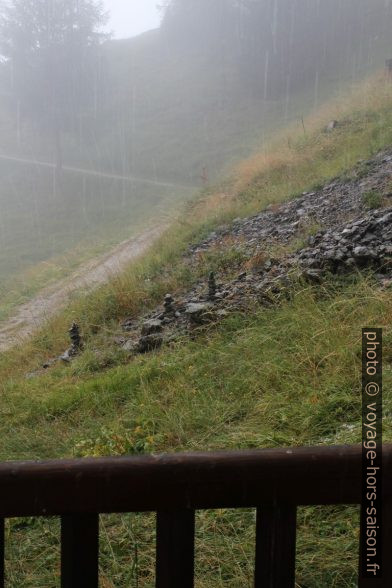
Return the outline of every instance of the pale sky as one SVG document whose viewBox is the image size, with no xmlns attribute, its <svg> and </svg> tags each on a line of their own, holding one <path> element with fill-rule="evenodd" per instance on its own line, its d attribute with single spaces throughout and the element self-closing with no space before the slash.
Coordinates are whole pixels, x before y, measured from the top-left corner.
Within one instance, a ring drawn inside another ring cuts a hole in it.
<svg viewBox="0 0 392 588">
<path fill-rule="evenodd" d="M 111 14 L 111 19 L 109 25 L 109 29 L 113 31 L 115 38 L 127 38 L 158 27 L 160 22 L 160 12 L 156 9 L 161 0 L 104 0 L 105 7 Z"/>
</svg>

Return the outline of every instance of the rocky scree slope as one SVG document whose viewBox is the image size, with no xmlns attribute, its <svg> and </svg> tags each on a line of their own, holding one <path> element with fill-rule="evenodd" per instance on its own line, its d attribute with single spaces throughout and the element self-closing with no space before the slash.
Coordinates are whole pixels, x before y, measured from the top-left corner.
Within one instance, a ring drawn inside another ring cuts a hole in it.
<svg viewBox="0 0 392 588">
<path fill-rule="evenodd" d="M 231 312 L 245 310 L 254 304 L 271 305 L 288 298 L 299 278 L 315 284 L 322 282 L 328 274 L 348 274 L 355 271 L 367 270 L 372 272 L 383 288 L 392 286 L 392 149 L 379 155 L 368 161 L 360 161 L 349 176 L 335 179 L 320 189 L 306 193 L 282 205 L 272 206 L 259 214 L 245 219 L 235 219 L 231 225 L 222 227 L 213 232 L 202 242 L 190 248 L 185 259 L 186 263 L 193 264 L 211 251 L 221 251 L 223 256 L 231 249 L 241 255 L 243 263 L 239 265 L 235 276 L 210 274 L 209 278 L 198 282 L 191 290 L 175 300 L 168 293 L 162 306 L 141 319 L 128 318 L 123 324 L 124 336 L 115 340 L 126 350 L 134 354 L 149 352 L 185 334 L 191 334 L 204 325 L 218 321 Z M 307 234 L 307 241 L 290 252 L 290 247 Z M 268 254 L 274 247 L 281 251 L 277 257 Z M 368 210 L 373 199 L 377 208 Z"/>
<path fill-rule="evenodd" d="M 193 288 L 174 299 L 171 294 L 167 294 L 161 306 L 141 317 L 130 317 L 122 323 L 122 336 L 115 337 L 114 342 L 131 355 L 150 352 L 185 336 L 192 336 L 209 324 L 214 324 L 232 312 L 245 311 L 258 305 L 271 306 L 289 298 L 300 280 L 319 285 L 330 275 L 345 275 L 364 270 L 372 273 L 381 288 L 392 288 L 392 148 L 367 161 L 360 161 L 349 175 L 335 179 L 320 189 L 305 193 L 284 204 L 270 206 L 259 214 L 243 219 L 237 218 L 229 225 L 220 227 L 201 242 L 190 247 L 184 258 L 184 263 L 193 266 L 200 264 L 204 269 L 208 264 L 208 254 L 220 258 L 233 253 L 228 270 L 218 276 L 212 273 L 195 283 Z M 84 349 L 78 329 L 78 343 L 76 347 L 72 335 L 78 325 L 73 325 L 70 331 L 71 347 L 62 355 L 42 366 L 47 369 L 59 360 L 70 362 Z"/>
</svg>

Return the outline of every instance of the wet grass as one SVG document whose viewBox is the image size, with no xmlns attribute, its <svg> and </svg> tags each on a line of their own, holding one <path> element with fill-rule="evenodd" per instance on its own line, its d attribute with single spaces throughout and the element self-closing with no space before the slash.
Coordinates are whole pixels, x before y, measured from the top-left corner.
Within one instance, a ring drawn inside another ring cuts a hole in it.
<svg viewBox="0 0 392 588">
<path fill-rule="evenodd" d="M 2 386 L 1 459 L 116 455 L 148 452 L 210 450 L 225 448 L 248 448 L 300 445 L 353 443 L 360 441 L 360 379 L 361 329 L 364 324 L 376 324 L 385 327 L 385 350 L 390 349 L 392 305 L 390 293 L 377 291 L 370 280 L 359 277 L 348 285 L 329 283 L 322 291 L 309 288 L 298 289 L 292 301 L 278 307 L 230 317 L 216 329 L 204 332 L 194 342 L 179 342 L 171 348 L 133 361 L 118 357 L 114 366 L 92 371 L 88 351 L 70 368 L 59 366 L 46 375 L 29 380 L 9 381 Z M 308 587 L 355 586 L 358 525 L 357 509 L 351 508 L 304 508 L 299 517 L 298 585 Z M 198 520 L 198 586 L 251 586 L 254 532 L 253 512 L 224 511 L 200 513 Z M 114 586 L 136 585 L 136 577 L 140 586 L 153 586 L 154 518 L 141 515 L 127 515 L 123 517 L 103 517 L 101 570 Z M 29 520 L 8 523 L 9 563 L 13 579 L 11 586 L 48 586 L 58 558 L 58 522 Z M 384 404 L 385 417 L 384 440 L 392 440 L 389 418 L 392 406 L 387 397 Z M 391 384 L 391 357 L 387 350 L 385 361 L 385 387 Z M 33 547 L 30 551 L 20 537 L 27 537 Z"/>
<path fill-rule="evenodd" d="M 212 268 L 226 273 L 244 261 L 231 253 L 201 257 L 199 264 L 189 264 L 183 256 L 190 244 L 198 241 L 217 225 L 259 210 L 272 201 L 278 203 L 342 173 L 350 176 L 352 164 L 392 144 L 391 88 L 380 83 L 373 111 L 363 88 L 362 107 L 357 109 L 335 133 L 325 134 L 323 122 L 339 118 L 331 108 L 309 136 L 293 138 L 287 151 L 281 150 L 251 162 L 227 183 L 201 195 L 149 253 L 112 282 L 87 297 L 80 296 L 31 341 L 0 358 L 0 458 L 17 460 L 96 455 L 113 455 L 160 452 L 355 443 L 360 440 L 361 329 L 366 323 L 384 327 L 385 388 L 391 385 L 392 300 L 389 291 L 381 291 L 369 276 L 357 275 L 345 280 L 330 279 L 318 289 L 298 283 L 291 299 L 276 307 L 251 309 L 248 313 L 229 316 L 218 326 L 204 330 L 193 340 L 183 339 L 158 352 L 131 361 L 113 342 L 121 318 L 135 317 L 161 302 L 164 294 L 184 291 Z M 299 510 L 297 585 L 302 588 L 356 587 L 358 536 L 358 510 L 353 507 L 314 507 Z M 197 514 L 196 586 L 203 588 L 252 586 L 254 541 L 254 512 L 223 510 Z M 151 587 L 154 583 L 154 515 L 131 514 L 101 518 L 101 587 L 126 586 Z M 59 531 L 57 519 L 7 521 L 7 562 L 10 587 L 46 587 L 59 585 Z M 26 378 L 46 360 L 66 348 L 66 330 L 73 318 L 81 324 L 87 348 L 71 366 L 57 365 L 50 371 Z M 384 439 L 392 441 L 391 400 L 385 395 Z"/>
</svg>

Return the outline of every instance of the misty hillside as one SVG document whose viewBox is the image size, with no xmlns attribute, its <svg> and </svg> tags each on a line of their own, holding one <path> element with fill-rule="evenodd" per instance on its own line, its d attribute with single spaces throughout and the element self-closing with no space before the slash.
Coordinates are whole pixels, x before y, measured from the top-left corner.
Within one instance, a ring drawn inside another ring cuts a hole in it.
<svg viewBox="0 0 392 588">
<path fill-rule="evenodd" d="M 276 130 L 295 120 L 302 129 L 302 122 L 315 107 L 353 82 L 361 80 L 368 72 L 382 67 L 390 52 L 391 4 L 382 0 L 332 0 L 326 3 L 307 0 L 241 0 L 183 0 L 172 2 L 164 15 L 162 28 L 129 40 L 104 42 L 94 69 L 93 100 L 75 106 L 74 114 L 62 136 L 63 159 L 65 165 L 179 184 L 178 188 L 94 177 L 67 171 L 56 179 L 51 169 L 9 161 L 1 162 L 0 277 L 14 276 L 42 261 L 55 260 L 72 250 L 72 259 L 78 259 L 74 249 L 82 248 L 87 255 L 124 239 L 151 218 L 167 214 L 204 184 L 215 181 L 237 161 L 261 146 Z M 4 63 L 1 70 L 0 153 L 40 161 L 54 161 L 52 137 L 29 116 L 30 105 L 14 99 L 11 72 Z"/>
<path fill-rule="evenodd" d="M 107 46 L 107 61 L 115 66 L 114 87 L 115 107 L 109 97 L 108 125 L 103 132 L 106 139 L 117 132 L 116 125 L 125 125 L 127 142 L 117 144 L 123 150 L 114 156 L 118 161 L 124 148 L 132 169 L 143 169 L 144 173 L 167 177 L 191 178 L 197 184 L 204 165 L 208 166 L 210 177 L 214 178 L 226 166 L 246 154 L 274 130 L 304 115 L 349 82 L 360 80 L 369 70 L 382 67 L 390 51 L 390 27 L 392 23 L 392 7 L 380 1 L 335 0 L 323 3 L 303 0 L 294 2 L 290 0 L 236 3 L 225 0 L 204 1 L 177 2 L 164 20 L 162 29 L 132 40 L 112 43 Z"/>
<path fill-rule="evenodd" d="M 129 40 L 105 42 L 101 49 L 101 55 L 95 67 L 94 100 L 80 109 L 64 137 L 67 162 L 153 178 L 178 178 L 200 186 L 203 167 L 208 165 L 211 178 L 263 141 L 266 134 L 303 115 L 348 83 L 359 80 L 372 69 L 380 69 L 390 55 L 390 31 L 392 23 L 392 4 L 383 0 L 331 0 L 327 2 L 308 0 L 179 0 L 173 2 L 165 14 L 161 28 Z M 2 71 L 2 146 L 8 151 L 13 148 L 27 153 L 51 157 L 51 138 L 34 128 L 25 113 L 29 107 L 21 103 L 17 114 L 12 95 L 11 72 Z M 16 129 L 18 113 L 21 136 L 13 138 L 12 126 Z"/>
<path fill-rule="evenodd" d="M 207 167 L 208 179 L 214 179 L 226 168 L 258 146 L 275 130 L 293 120 L 299 119 L 347 84 L 361 79 L 369 71 L 382 67 L 390 52 L 390 28 L 392 24 L 392 5 L 381 0 L 334 0 L 327 2 L 281 0 L 273 1 L 187 0 L 173 3 L 164 19 L 161 29 L 130 40 L 109 42 L 103 49 L 98 93 L 100 100 L 99 124 L 86 125 L 86 141 L 100 146 L 95 155 L 100 165 L 152 177 L 177 179 L 200 185 L 203 168 Z"/>
<path fill-rule="evenodd" d="M 384 331 L 384 386 L 391 386 L 392 246 L 392 82 L 384 75 L 375 75 L 357 86 L 343 103 L 334 99 L 307 120 L 307 134 L 299 128 L 289 143 L 284 133 L 273 144 L 240 163 L 222 186 L 207 189 L 194 198 L 150 250 L 109 283 L 89 294 L 81 293 L 26 342 L 0 354 L 1 453 L 4 460 L 113 456 L 273 447 L 354 444 L 361 440 L 361 330 L 364 325 L 380 324 Z M 358 506 L 306 506 L 298 509 L 296 585 L 302 588 L 353 588 L 357 586 L 359 518 Z M 196 514 L 196 588 L 246 588 L 254 585 L 254 510 L 218 509 Z M 149 514 L 101 515 L 100 570 L 103 585 L 152 587 L 155 580 L 155 515 Z M 51 586 L 60 562 L 58 519 L 52 518 L 6 520 L 6 563 L 10 588 L 25 586 Z M 384 398 L 383 440 L 392 440 L 391 398 Z M 68 328 L 76 320 L 79 344 L 70 347 Z M 325 132 L 329 120 L 336 119 L 335 129 Z M 0 344 L 7 341 L 7 330 L 0 331 Z"/>
<path fill-rule="evenodd" d="M 198 588 L 249 588 L 262 585 L 296 588 L 351 588 L 369 586 L 359 570 L 376 544 L 383 561 L 381 587 L 388 576 L 391 466 L 383 456 L 384 474 L 378 466 L 380 444 L 392 442 L 392 395 L 380 393 L 392 385 L 392 0 L 162 0 L 162 27 L 131 39 L 113 40 L 106 33 L 105 3 L 97 0 L 0 0 L 0 463 L 0 587 L 14 588 L 191 586 Z M 240 453 L 244 450 L 279 449 L 259 464 Z M 121 4 L 141 17 L 148 0 L 128 0 Z M 214 451 L 233 451 L 238 457 L 213 457 Z M 42 464 L 42 460 L 72 460 L 66 463 Z M 361 470 L 366 497 L 357 484 Z M 383 339 L 372 341 L 373 326 Z M 359 459 L 365 446 L 367 464 Z"/>
</svg>

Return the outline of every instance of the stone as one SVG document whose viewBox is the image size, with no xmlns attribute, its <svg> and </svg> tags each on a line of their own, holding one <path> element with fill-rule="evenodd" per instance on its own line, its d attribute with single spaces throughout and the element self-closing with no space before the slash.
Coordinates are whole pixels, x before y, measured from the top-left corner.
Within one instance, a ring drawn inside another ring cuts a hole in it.
<svg viewBox="0 0 392 588">
<path fill-rule="evenodd" d="M 133 330 L 135 325 L 134 320 L 131 318 L 127 318 L 122 324 L 122 329 L 127 332 Z"/>
<path fill-rule="evenodd" d="M 334 120 L 333 120 L 329 122 L 326 128 L 327 133 L 328 132 L 331 132 L 337 128 L 338 126 L 338 121 Z"/>
<path fill-rule="evenodd" d="M 83 346 L 80 332 L 80 328 L 78 324 L 74 322 L 69 330 L 69 334 L 71 341 L 71 346 L 75 351 L 79 351 L 81 350 Z"/>
<path fill-rule="evenodd" d="M 164 301 L 164 314 L 167 315 L 174 315 L 176 311 L 175 307 L 174 306 L 174 300 L 171 294 L 166 294 Z"/>
<path fill-rule="evenodd" d="M 340 262 L 345 260 L 346 256 L 343 250 L 338 249 L 338 250 L 335 251 L 335 255 L 334 259 Z"/>
<path fill-rule="evenodd" d="M 50 359 L 42 365 L 42 368 L 46 370 L 53 366 L 56 362 L 56 360 L 54 359 Z"/>
<path fill-rule="evenodd" d="M 207 303 L 189 303 L 185 309 L 185 313 L 188 317 L 191 324 L 196 325 L 200 325 L 204 324 L 210 320 L 211 320 L 211 304 Z"/>
<path fill-rule="evenodd" d="M 163 328 L 163 324 L 161 320 L 157 319 L 153 319 L 146 321 L 142 326 L 141 333 L 143 337 L 154 333 L 158 333 L 162 332 Z"/>
<path fill-rule="evenodd" d="M 67 349 L 59 358 L 60 360 L 66 363 L 70 363 L 74 356 L 73 353 L 71 356 L 70 351 L 70 349 Z"/>
<path fill-rule="evenodd" d="M 392 289 L 392 278 L 384 278 L 380 280 L 381 287 L 384 289 Z"/>
<path fill-rule="evenodd" d="M 207 311 L 207 310 L 211 308 L 211 305 L 207 303 L 199 303 L 201 302 L 196 303 L 192 302 L 187 305 L 185 309 L 185 313 L 189 315 L 196 314 Z"/>
<path fill-rule="evenodd" d="M 214 272 L 210 272 L 208 282 L 208 300 L 213 301 L 214 301 L 216 297 L 217 287 Z"/>
<path fill-rule="evenodd" d="M 79 325 L 74 322 L 68 332 L 71 341 L 71 345 L 58 359 L 66 363 L 70 363 L 83 349 L 83 345 Z"/>
<path fill-rule="evenodd" d="M 363 246 L 358 246 L 353 249 L 353 255 L 357 258 L 368 258 L 370 255 L 369 250 L 367 247 Z"/>
<path fill-rule="evenodd" d="M 317 269 L 310 269 L 310 268 L 305 271 L 302 274 L 305 280 L 312 283 L 321 283 L 322 279 L 322 271 Z"/>
<path fill-rule="evenodd" d="M 130 352 L 134 352 L 136 349 L 136 344 L 134 340 L 130 339 L 129 339 L 122 345 L 122 349 L 125 351 Z"/>
<path fill-rule="evenodd" d="M 155 350 L 161 347 L 163 343 L 163 337 L 156 333 L 144 336 L 142 336 L 135 347 L 135 351 L 142 354 L 150 352 Z"/>
</svg>

